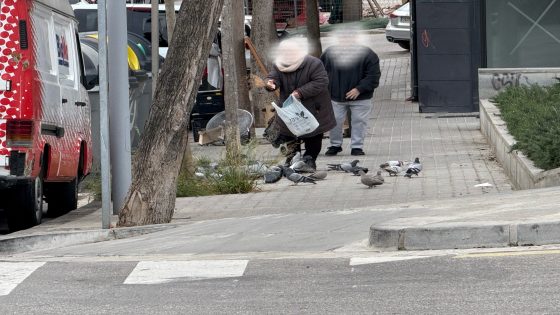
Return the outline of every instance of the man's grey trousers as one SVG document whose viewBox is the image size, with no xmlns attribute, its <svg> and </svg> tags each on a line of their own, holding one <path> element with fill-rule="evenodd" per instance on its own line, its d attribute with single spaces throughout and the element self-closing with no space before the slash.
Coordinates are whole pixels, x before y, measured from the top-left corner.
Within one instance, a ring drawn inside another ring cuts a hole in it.
<svg viewBox="0 0 560 315">
<path fill-rule="evenodd" d="M 365 100 L 359 100 L 342 102 L 332 101 L 333 108 L 337 124 L 330 132 L 329 134 L 331 146 L 341 147 L 343 142 L 343 124 L 349 109 L 351 113 L 351 148 L 357 148 L 362 149 L 365 135 L 366 135 L 368 125 L 369 117 L 373 107 L 372 99 L 367 99 Z"/>
</svg>

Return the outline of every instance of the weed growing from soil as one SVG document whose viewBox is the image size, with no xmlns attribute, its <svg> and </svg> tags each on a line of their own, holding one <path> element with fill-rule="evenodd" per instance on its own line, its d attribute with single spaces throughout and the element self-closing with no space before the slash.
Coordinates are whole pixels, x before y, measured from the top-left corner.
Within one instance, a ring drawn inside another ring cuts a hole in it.
<svg viewBox="0 0 560 315">
<path fill-rule="evenodd" d="M 93 198 L 93 200 L 101 200 L 102 198 L 102 188 L 101 177 L 99 173 L 100 172 L 93 172 L 85 178 L 80 184 L 79 188 L 81 193 L 82 192 L 87 192 L 92 194 Z"/>
<path fill-rule="evenodd" d="M 197 171 L 196 174 L 181 173 L 178 178 L 177 197 L 186 197 L 203 196 L 227 194 L 242 194 L 257 191 L 258 189 L 257 180 L 262 177 L 255 168 L 255 160 L 252 153 L 255 152 L 256 143 L 251 142 L 244 147 L 244 152 L 239 156 L 230 156 L 226 154 L 226 157 L 214 163 L 207 157 L 198 157 L 195 162 Z"/>
</svg>

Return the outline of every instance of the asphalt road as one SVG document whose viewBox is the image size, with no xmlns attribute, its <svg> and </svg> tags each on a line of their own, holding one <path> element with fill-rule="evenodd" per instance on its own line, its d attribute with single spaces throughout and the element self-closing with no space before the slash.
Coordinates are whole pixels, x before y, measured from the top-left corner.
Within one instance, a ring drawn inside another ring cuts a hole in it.
<svg viewBox="0 0 560 315">
<path fill-rule="evenodd" d="M 79 260 L 64 258 L 46 263 L 36 269 L 7 295 L 0 296 L 0 314 L 131 314 L 262 314 L 271 313 L 294 314 L 369 314 L 373 313 L 386 314 L 511 314 L 558 313 L 560 297 L 560 284 L 559 249 L 538 252 L 526 251 L 510 256 L 499 253 L 460 256 L 452 255 L 376 263 L 345 258 L 321 259 L 306 258 L 286 259 L 249 259 L 241 274 L 213 279 L 181 277 L 175 278 L 168 273 L 161 282 L 138 284 L 138 278 L 149 282 L 150 276 L 133 278 L 135 273 L 153 274 L 165 273 L 165 265 L 170 261 L 161 261 L 156 264 L 159 268 L 147 267 L 136 261 L 120 261 L 114 257 L 83 258 Z M 0 262 L 0 285 L 3 280 L 6 262 Z M 182 270 L 189 270 L 189 266 L 183 266 Z"/>
</svg>

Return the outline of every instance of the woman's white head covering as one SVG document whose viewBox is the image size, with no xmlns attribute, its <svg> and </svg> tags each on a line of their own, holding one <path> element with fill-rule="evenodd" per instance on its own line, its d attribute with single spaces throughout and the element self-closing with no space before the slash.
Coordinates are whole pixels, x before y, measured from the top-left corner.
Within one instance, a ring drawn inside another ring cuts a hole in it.
<svg viewBox="0 0 560 315">
<path fill-rule="evenodd" d="M 306 55 L 308 54 L 308 47 L 306 39 L 288 39 L 281 42 L 278 46 L 276 50 L 275 64 L 281 72 L 292 72 L 298 69 L 304 60 Z"/>
</svg>

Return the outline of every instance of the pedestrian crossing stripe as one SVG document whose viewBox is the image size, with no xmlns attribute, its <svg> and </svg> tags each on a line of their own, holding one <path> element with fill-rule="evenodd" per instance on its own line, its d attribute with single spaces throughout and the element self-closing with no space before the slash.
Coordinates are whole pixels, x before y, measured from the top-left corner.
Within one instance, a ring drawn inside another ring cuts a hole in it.
<svg viewBox="0 0 560 315">
<path fill-rule="evenodd" d="M 37 269 L 44 265 L 46 262 L 0 262 L 0 296 L 4 296 L 7 295 L 28 277 Z"/>
<path fill-rule="evenodd" d="M 128 275 L 123 284 L 135 284 L 140 285 L 161 284 L 179 280 L 193 281 L 193 280 L 234 278 L 243 276 L 247 267 L 249 260 L 196 260 L 192 261 L 139 261 L 134 268 Z M 0 296 L 4 296 L 10 294 L 14 289 L 39 268 L 43 266 L 47 262 L 0 262 Z M 354 257 L 350 259 L 349 265 L 354 266 L 407 260 L 429 258 L 433 256 L 373 256 L 369 257 Z"/>
<path fill-rule="evenodd" d="M 216 279 L 221 278 L 242 277 L 248 264 L 248 260 L 200 260 L 198 261 L 140 261 L 124 282 L 124 284 L 156 284 L 165 283 L 180 279 L 189 280 Z"/>
</svg>

